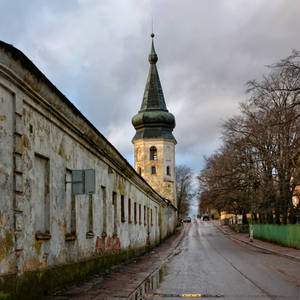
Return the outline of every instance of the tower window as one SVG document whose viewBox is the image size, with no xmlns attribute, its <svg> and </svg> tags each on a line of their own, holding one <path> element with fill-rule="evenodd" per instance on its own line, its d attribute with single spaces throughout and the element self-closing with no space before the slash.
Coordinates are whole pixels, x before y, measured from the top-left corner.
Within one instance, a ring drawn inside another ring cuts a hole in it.
<svg viewBox="0 0 300 300">
<path fill-rule="evenodd" d="M 171 175 L 170 172 L 170 167 L 168 165 L 166 169 L 166 173 L 169 177 Z"/>
<path fill-rule="evenodd" d="M 156 174 L 156 170 L 155 166 L 152 166 L 151 169 L 151 174 Z"/>
<path fill-rule="evenodd" d="M 141 175 L 142 170 L 141 169 L 139 166 L 138 170 L 138 174 Z"/>
<path fill-rule="evenodd" d="M 150 160 L 157 160 L 157 151 L 156 147 L 152 146 L 150 149 Z"/>
</svg>

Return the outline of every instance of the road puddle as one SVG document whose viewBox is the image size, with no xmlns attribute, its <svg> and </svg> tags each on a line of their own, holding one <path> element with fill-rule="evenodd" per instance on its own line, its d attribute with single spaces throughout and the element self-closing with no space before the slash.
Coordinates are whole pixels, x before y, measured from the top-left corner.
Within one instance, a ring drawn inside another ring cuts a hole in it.
<svg viewBox="0 0 300 300">
<path fill-rule="evenodd" d="M 155 272 L 149 277 L 132 293 L 128 299 L 132 300 L 151 299 L 154 297 L 156 298 L 159 296 L 153 296 L 154 294 L 153 292 L 159 288 L 161 283 L 163 279 L 166 274 L 166 265 L 163 265 L 159 270 Z"/>
<path fill-rule="evenodd" d="M 149 299 L 170 298 L 188 298 L 192 299 L 203 298 L 220 298 L 225 297 L 222 295 L 213 295 L 198 293 L 184 293 L 180 294 L 164 293 L 156 293 L 155 291 L 159 289 L 161 283 L 163 282 L 164 278 L 167 274 L 167 267 L 165 263 L 159 270 L 154 273 L 141 284 L 138 289 L 133 292 L 128 299 L 133 300 Z"/>
</svg>

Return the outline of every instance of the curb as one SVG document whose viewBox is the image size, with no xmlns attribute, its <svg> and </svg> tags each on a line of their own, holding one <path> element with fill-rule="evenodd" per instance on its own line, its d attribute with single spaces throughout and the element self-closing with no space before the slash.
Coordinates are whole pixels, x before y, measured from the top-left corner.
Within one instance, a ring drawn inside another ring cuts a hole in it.
<svg viewBox="0 0 300 300">
<path fill-rule="evenodd" d="M 225 236 L 232 240 L 238 241 L 248 245 L 254 248 L 256 248 L 262 250 L 267 251 L 278 256 L 284 257 L 297 262 L 300 262 L 300 257 L 296 257 L 291 255 L 280 253 L 274 250 L 253 244 L 253 242 L 247 241 L 242 240 L 236 237 L 234 237 L 230 234 L 224 231 L 221 227 L 221 226 L 214 224 L 214 226 L 218 228 L 224 235 Z"/>
</svg>

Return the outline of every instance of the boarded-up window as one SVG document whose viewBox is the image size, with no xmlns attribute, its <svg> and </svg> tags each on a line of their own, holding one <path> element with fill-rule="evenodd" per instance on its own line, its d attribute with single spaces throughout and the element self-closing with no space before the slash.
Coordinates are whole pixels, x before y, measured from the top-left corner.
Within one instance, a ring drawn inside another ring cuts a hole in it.
<svg viewBox="0 0 300 300">
<path fill-rule="evenodd" d="M 139 224 L 142 224 L 142 220 L 141 211 L 141 204 L 139 204 Z"/>
<path fill-rule="evenodd" d="M 152 212 L 152 208 L 151 210 L 151 226 L 153 226 L 153 221 Z"/>
<path fill-rule="evenodd" d="M 144 206 L 144 225 L 146 225 L 146 206 Z"/>
<path fill-rule="evenodd" d="M 114 234 L 118 233 L 117 232 L 117 194 L 116 192 L 112 192 L 112 201 L 114 216 Z"/>
<path fill-rule="evenodd" d="M 124 201 L 124 195 L 121 195 L 121 222 L 125 222 L 125 216 Z"/>
<path fill-rule="evenodd" d="M 128 223 L 131 223 L 131 200 L 129 197 L 128 202 Z"/>
<path fill-rule="evenodd" d="M 88 238 L 92 238 L 94 237 L 93 228 L 93 195 L 91 194 L 89 194 L 88 211 L 88 226 L 86 236 Z"/>
<path fill-rule="evenodd" d="M 106 218 L 107 211 L 106 198 L 106 190 L 105 186 L 101 186 L 102 195 L 103 205 L 103 212 L 102 216 L 103 220 L 103 232 L 107 233 L 106 232 L 107 223 Z"/>
<path fill-rule="evenodd" d="M 134 223 L 137 224 L 137 204 L 138 203 L 134 202 Z"/>
<path fill-rule="evenodd" d="M 70 170 L 66 170 L 66 192 L 65 196 L 66 206 L 66 216 L 67 234 L 75 234 L 76 232 L 76 214 L 75 199 L 75 195 L 72 195 L 72 187 L 71 183 L 72 179 L 72 171 Z"/>
<path fill-rule="evenodd" d="M 34 210 L 35 220 L 35 226 L 36 232 L 46 233 L 50 233 L 50 181 L 49 183 L 50 176 L 49 159 L 40 155 L 36 154 L 34 162 L 34 187 L 32 195 L 32 205 Z"/>
</svg>

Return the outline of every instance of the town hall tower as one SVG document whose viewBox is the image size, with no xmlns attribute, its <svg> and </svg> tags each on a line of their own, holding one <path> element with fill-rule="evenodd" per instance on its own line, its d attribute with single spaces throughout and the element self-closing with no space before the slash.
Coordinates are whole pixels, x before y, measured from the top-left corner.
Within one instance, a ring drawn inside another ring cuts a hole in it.
<svg viewBox="0 0 300 300">
<path fill-rule="evenodd" d="M 173 114 L 169 113 L 167 109 L 156 65 L 158 57 L 155 51 L 153 39 L 155 34 L 151 34 L 152 42 L 151 51 L 148 58 L 150 67 L 141 107 L 138 113 L 132 119 L 132 123 L 136 130 L 136 133 L 132 141 L 134 145 L 134 165 L 135 169 L 162 197 L 166 198 L 172 202 L 174 206 L 177 206 L 176 199 L 175 152 L 176 140 L 172 133 L 175 126 L 175 119 Z"/>
</svg>

